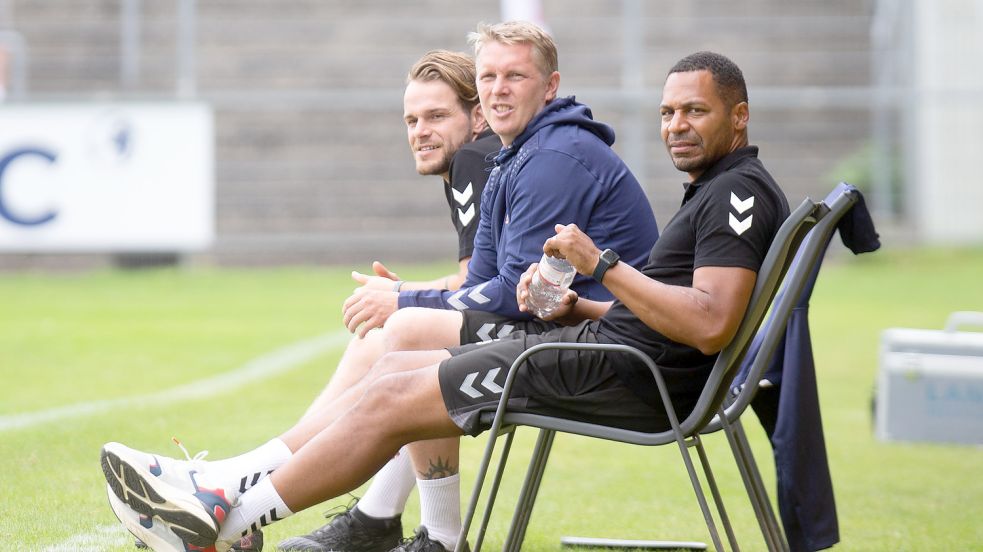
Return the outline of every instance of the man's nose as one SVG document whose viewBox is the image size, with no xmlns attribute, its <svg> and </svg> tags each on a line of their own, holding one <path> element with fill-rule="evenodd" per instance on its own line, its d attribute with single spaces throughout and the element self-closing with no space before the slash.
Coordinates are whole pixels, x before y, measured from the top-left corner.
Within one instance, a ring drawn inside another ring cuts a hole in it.
<svg viewBox="0 0 983 552">
<path fill-rule="evenodd" d="M 666 126 L 667 130 L 672 134 L 681 133 L 688 129 L 689 125 L 684 113 L 679 111 L 673 113 Z"/>
<path fill-rule="evenodd" d="M 418 137 L 425 136 L 429 135 L 431 131 L 431 126 L 422 120 L 418 121 L 413 130 L 414 135 Z"/>
<path fill-rule="evenodd" d="M 503 76 L 499 76 L 501 77 L 496 77 L 492 87 L 492 91 L 493 95 L 499 96 L 508 94 L 508 80 Z"/>
</svg>

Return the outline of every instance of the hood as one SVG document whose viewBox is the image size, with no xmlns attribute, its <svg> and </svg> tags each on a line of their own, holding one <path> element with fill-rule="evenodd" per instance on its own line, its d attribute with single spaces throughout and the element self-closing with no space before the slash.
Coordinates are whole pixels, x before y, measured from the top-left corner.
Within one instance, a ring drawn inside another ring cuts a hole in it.
<svg viewBox="0 0 983 552">
<path fill-rule="evenodd" d="M 574 96 L 562 98 L 557 98 L 546 105 L 530 122 L 525 129 L 513 142 L 509 147 L 503 149 L 494 161 L 499 164 L 514 154 L 521 148 L 522 144 L 542 128 L 553 125 L 576 125 L 596 135 L 609 146 L 613 145 L 615 141 L 615 133 L 610 126 L 593 120 L 591 111 L 589 107 L 576 101 Z"/>
</svg>

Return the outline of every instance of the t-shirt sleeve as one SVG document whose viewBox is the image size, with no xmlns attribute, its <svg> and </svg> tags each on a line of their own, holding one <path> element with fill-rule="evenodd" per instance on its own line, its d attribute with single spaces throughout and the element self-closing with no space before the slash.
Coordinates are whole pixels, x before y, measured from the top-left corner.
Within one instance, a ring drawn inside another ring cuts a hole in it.
<svg viewBox="0 0 983 552">
<path fill-rule="evenodd" d="M 474 239 L 478 226 L 480 215 L 480 198 L 493 165 L 491 161 L 479 152 L 462 149 L 455 156 L 450 168 L 451 200 L 451 217 L 458 234 L 459 248 L 458 258 L 461 259 L 472 256 Z"/>
<path fill-rule="evenodd" d="M 756 271 L 760 268 L 777 228 L 780 224 L 781 208 L 769 186 L 739 174 L 729 174 L 713 182 L 696 216 L 696 249 L 693 269 L 705 266 L 740 267 Z"/>
</svg>

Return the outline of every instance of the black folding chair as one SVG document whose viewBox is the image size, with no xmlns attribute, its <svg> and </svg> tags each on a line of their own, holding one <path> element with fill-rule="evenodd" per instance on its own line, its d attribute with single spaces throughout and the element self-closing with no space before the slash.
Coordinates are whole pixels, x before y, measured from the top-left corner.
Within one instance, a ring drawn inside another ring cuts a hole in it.
<svg viewBox="0 0 983 552">
<path fill-rule="evenodd" d="M 805 259 L 790 273 L 789 268 L 807 233 L 830 214 L 830 206 L 807 199 L 794 210 L 779 230 L 762 264 L 748 308 L 734 338 L 720 354 L 693 411 L 682 421 L 678 420 L 659 368 L 641 351 L 628 346 L 604 344 L 544 343 L 530 348 L 515 361 L 510 369 L 497 410 L 491 422 L 489 438 L 463 525 L 458 550 L 462 550 L 474 516 L 498 436 L 507 435 L 475 543 L 475 551 L 480 549 L 498 490 L 516 427 L 522 425 L 539 428 L 539 434 L 503 550 L 511 552 L 520 550 L 554 437 L 557 431 L 647 446 L 656 446 L 677 443 L 713 543 L 718 551 L 724 548 L 694 465 L 689 449 L 696 448 L 714 503 L 732 549 L 739 549 L 699 435 L 717 415 L 724 412 L 723 402 L 728 393 L 731 381 L 741 365 L 750 343 L 770 307 L 780 284 L 789 272 L 790 283 L 805 278 L 816 259 Z M 656 433 L 634 431 L 546 416 L 508 411 L 507 404 L 515 374 L 532 354 L 551 349 L 600 349 L 634 355 L 651 370 L 670 421 L 671 429 Z M 788 318 L 796 295 L 789 293 L 774 308 L 775 316 Z M 762 497 L 767 501 L 767 494 L 748 477 L 748 492 L 753 504 Z M 732 421 L 725 414 L 719 418 L 722 426 L 733 427 Z M 784 332 L 784 323 L 769 325 L 775 333 Z M 763 348 L 760 354 L 768 356 L 774 351 Z M 770 533 L 765 534 L 771 548 Z"/>
<path fill-rule="evenodd" d="M 793 260 L 789 274 L 775 299 L 776 307 L 761 328 L 751 344 L 742 374 L 744 383 L 737 387 L 737 393 L 726 399 L 724 409 L 701 430 L 702 434 L 723 430 L 730 446 L 769 551 L 788 551 L 789 547 L 775 515 L 741 423 L 740 418 L 752 401 L 778 347 L 785 337 L 785 329 L 792 311 L 801 300 L 806 288 L 813 282 L 826 250 L 840 220 L 859 200 L 860 192 L 852 186 L 841 183 L 823 200 L 829 211 L 807 235 Z"/>
</svg>

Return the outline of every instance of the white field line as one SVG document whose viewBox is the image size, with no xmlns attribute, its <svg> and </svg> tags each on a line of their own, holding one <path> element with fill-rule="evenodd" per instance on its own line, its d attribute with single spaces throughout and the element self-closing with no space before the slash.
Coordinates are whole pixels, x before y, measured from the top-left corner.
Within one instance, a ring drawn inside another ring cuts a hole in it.
<svg viewBox="0 0 983 552">
<path fill-rule="evenodd" d="M 237 389 L 248 384 L 286 372 L 332 349 L 346 344 L 352 335 L 343 330 L 294 343 L 256 358 L 234 370 L 176 387 L 153 393 L 107 400 L 80 403 L 38 411 L 0 416 L 0 432 L 25 428 L 64 419 L 97 414 L 124 407 L 149 406 L 203 398 Z"/>
<path fill-rule="evenodd" d="M 99 526 L 88 533 L 73 536 L 58 544 L 40 549 L 44 552 L 102 552 L 108 549 L 124 546 L 133 546 L 134 538 L 121 524 Z"/>
</svg>

